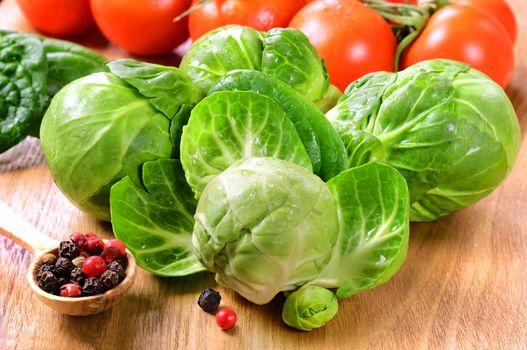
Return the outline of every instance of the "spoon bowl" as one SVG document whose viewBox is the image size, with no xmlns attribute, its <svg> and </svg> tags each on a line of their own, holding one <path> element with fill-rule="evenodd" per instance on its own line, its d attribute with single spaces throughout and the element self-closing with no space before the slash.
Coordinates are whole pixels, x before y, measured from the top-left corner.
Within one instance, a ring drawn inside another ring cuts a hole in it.
<svg viewBox="0 0 527 350">
<path fill-rule="evenodd" d="M 134 281 L 136 272 L 136 262 L 134 257 L 127 248 L 126 252 L 127 264 L 125 272 L 125 277 L 118 285 L 104 293 L 92 296 L 78 297 L 62 297 L 48 293 L 43 290 L 37 285 L 36 278 L 37 273 L 42 264 L 42 257 L 49 253 L 58 256 L 58 250 L 59 242 L 48 237 L 39 232 L 30 224 L 17 214 L 4 203 L 0 200 L 0 234 L 1 234 L 11 239 L 33 254 L 34 258 L 28 270 L 27 279 L 30 286 L 36 297 L 42 302 L 51 308 L 63 314 L 75 316 L 83 316 L 95 314 L 102 312 L 110 308 L 118 302 L 130 288 Z"/>
<path fill-rule="evenodd" d="M 36 280 L 37 272 L 42 264 L 41 260 L 44 255 L 48 253 L 58 256 L 58 241 L 57 247 L 43 252 L 35 257 L 28 270 L 27 277 L 30 286 L 38 299 L 53 309 L 63 314 L 75 316 L 83 316 L 90 315 L 102 312 L 110 308 L 119 301 L 132 285 L 135 278 L 136 263 L 134 257 L 128 250 L 126 251 L 127 265 L 125 272 L 125 277 L 118 285 L 102 294 L 92 296 L 78 297 L 63 297 L 47 293 L 38 286 Z"/>
</svg>

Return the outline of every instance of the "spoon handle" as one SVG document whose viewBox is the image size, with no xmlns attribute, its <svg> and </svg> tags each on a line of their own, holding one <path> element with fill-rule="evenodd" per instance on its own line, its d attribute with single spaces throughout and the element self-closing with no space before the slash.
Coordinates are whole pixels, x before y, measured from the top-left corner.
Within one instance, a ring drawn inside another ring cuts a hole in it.
<svg viewBox="0 0 527 350">
<path fill-rule="evenodd" d="M 58 246 L 58 242 L 41 233 L 28 222 L 14 211 L 0 199 L 0 234 L 4 235 L 35 255 L 41 251 L 54 246 Z"/>
</svg>

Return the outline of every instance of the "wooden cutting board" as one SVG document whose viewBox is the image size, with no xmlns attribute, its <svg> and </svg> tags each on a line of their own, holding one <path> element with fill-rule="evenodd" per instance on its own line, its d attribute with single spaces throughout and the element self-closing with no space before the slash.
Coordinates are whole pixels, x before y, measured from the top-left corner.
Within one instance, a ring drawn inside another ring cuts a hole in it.
<svg viewBox="0 0 527 350">
<path fill-rule="evenodd" d="M 527 141 L 527 3 L 521 0 L 509 0 L 518 17 L 519 37 L 516 47 L 516 68 L 513 81 L 507 91 L 512 100 L 521 123 L 523 140 L 518 160 L 509 178 L 493 194 L 471 207 L 434 222 L 412 225 L 408 259 L 399 273 L 388 283 L 340 302 L 339 314 L 327 326 L 309 333 L 298 332 L 287 327 L 281 321 L 282 296 L 263 306 L 253 305 L 230 291 L 216 286 L 212 275 L 208 274 L 185 278 L 158 278 L 140 269 L 136 282 L 122 302 L 107 312 L 90 317 L 71 317 L 56 313 L 39 302 L 32 294 L 25 280 L 25 271 L 32 258 L 29 253 L 5 238 L 0 238 L 0 349 L 268 349 L 371 349 L 422 348 L 445 349 L 527 349 Z M 0 174 L 0 197 L 43 232 L 56 239 L 66 238 L 73 231 L 93 231 L 105 237 L 111 237 L 111 228 L 79 212 L 58 190 L 45 166 Z M 213 316 L 202 311 L 196 304 L 200 291 L 210 287 L 218 288 L 223 296 L 222 305 L 232 307 L 239 316 L 237 328 L 224 333 L 215 324 Z M 0 4 L 0 27 L 31 31 L 13 0 L 3 0 Z M 109 57 L 124 55 L 119 49 L 109 46 L 99 37 L 84 39 Z M 172 61 L 175 57 L 163 57 L 160 61 Z"/>
</svg>

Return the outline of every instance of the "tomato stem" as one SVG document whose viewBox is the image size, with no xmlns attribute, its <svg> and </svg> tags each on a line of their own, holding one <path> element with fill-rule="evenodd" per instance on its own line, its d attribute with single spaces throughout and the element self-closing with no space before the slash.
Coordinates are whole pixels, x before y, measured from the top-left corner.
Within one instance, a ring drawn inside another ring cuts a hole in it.
<svg viewBox="0 0 527 350">
<path fill-rule="evenodd" d="M 396 72 L 399 66 L 400 57 L 405 48 L 411 44 L 423 30 L 427 23 L 431 13 L 439 6 L 438 2 L 447 3 L 449 0 L 431 0 L 419 6 L 407 4 L 395 4 L 389 3 L 383 0 L 362 0 L 366 5 L 375 11 L 388 21 L 396 37 L 398 44 L 396 51 L 394 63 Z"/>
<path fill-rule="evenodd" d="M 174 19 L 174 23 L 175 22 L 179 21 L 187 16 L 193 12 L 197 10 L 203 6 L 213 1 L 214 0 L 200 0 L 199 2 L 192 6 L 184 12 L 182 13 Z"/>
<path fill-rule="evenodd" d="M 434 12 L 444 7 L 449 6 L 455 4 L 450 0 L 425 0 L 420 2 L 421 6 L 426 7 L 432 8 Z"/>
</svg>

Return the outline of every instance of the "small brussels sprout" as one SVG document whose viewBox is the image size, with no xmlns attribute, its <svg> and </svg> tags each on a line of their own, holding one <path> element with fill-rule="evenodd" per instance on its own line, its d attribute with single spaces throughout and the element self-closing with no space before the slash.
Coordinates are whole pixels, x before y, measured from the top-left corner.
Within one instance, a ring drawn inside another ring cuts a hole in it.
<svg viewBox="0 0 527 350">
<path fill-rule="evenodd" d="M 285 323 L 294 328 L 304 331 L 309 331 L 322 326 L 328 322 L 337 314 L 338 308 L 338 300 L 335 294 L 331 291 L 322 287 L 312 286 L 305 286 L 290 294 L 285 302 L 283 307 L 282 318 Z"/>
</svg>

